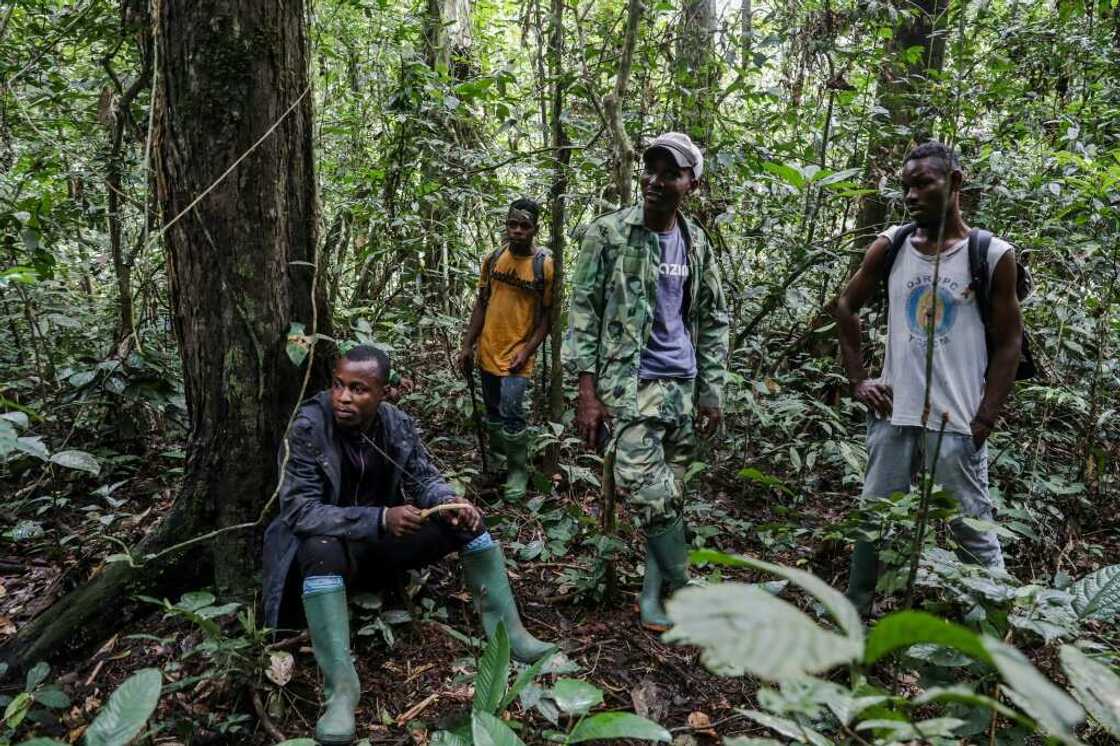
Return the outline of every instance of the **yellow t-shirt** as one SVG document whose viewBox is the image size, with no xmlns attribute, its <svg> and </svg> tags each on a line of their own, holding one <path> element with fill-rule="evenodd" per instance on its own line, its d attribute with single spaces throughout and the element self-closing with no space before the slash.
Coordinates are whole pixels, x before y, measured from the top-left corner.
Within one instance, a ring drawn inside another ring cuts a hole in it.
<svg viewBox="0 0 1120 746">
<path fill-rule="evenodd" d="M 508 367 L 513 358 L 532 334 L 536 319 L 537 308 L 542 299 L 534 287 L 533 256 L 518 256 L 508 249 L 503 250 L 488 272 L 487 261 L 490 255 L 483 259 L 478 288 L 491 288 L 478 347 L 479 366 L 489 373 L 500 376 L 510 375 Z M 553 260 L 549 255 L 543 262 L 544 284 L 542 314 L 551 305 L 554 270 Z M 515 374 L 525 376 L 532 374 L 535 355 Z"/>
</svg>

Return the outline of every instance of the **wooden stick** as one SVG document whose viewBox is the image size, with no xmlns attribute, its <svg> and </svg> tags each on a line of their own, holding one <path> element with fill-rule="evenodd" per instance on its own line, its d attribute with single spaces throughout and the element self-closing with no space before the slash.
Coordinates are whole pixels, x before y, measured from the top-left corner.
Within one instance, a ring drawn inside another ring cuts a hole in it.
<svg viewBox="0 0 1120 746">
<path fill-rule="evenodd" d="M 427 520 L 430 516 L 438 512 L 449 510 L 457 510 L 463 508 L 466 504 L 455 502 L 450 502 L 434 506 L 430 508 L 420 511 L 420 520 L 423 521 Z"/>
</svg>

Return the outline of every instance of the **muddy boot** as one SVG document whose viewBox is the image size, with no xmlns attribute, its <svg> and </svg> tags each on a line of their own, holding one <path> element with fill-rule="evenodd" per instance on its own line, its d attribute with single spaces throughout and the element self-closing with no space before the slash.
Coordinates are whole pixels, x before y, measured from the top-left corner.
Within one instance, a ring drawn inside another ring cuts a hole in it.
<svg viewBox="0 0 1120 746">
<path fill-rule="evenodd" d="M 488 637 L 492 636 L 500 620 L 504 624 L 509 637 L 512 657 L 522 662 L 530 663 L 555 650 L 556 646 L 536 639 L 523 626 L 509 583 L 501 547 L 495 543 L 484 549 L 464 552 L 462 556 L 465 580 L 475 605 L 480 613 L 483 627 Z"/>
<path fill-rule="evenodd" d="M 305 592 L 303 602 L 315 658 L 323 674 L 325 711 L 316 724 L 315 739 L 323 744 L 350 744 L 355 736 L 355 711 L 360 695 L 360 683 L 351 658 L 348 614 L 345 589 L 339 577 L 338 587 L 326 590 Z"/>
<path fill-rule="evenodd" d="M 647 536 L 648 545 L 656 559 L 664 580 L 668 585 L 670 594 L 688 584 L 688 548 L 683 519 L 679 518 L 667 529 L 659 533 Z"/>
<path fill-rule="evenodd" d="M 866 618 L 870 613 L 878 575 L 878 553 L 874 543 L 866 541 L 857 541 L 854 547 L 850 567 L 848 586 L 845 595 L 851 603 L 855 606 L 861 617 Z"/>
<path fill-rule="evenodd" d="M 488 463 L 489 469 L 486 475 L 488 480 L 497 481 L 498 475 L 506 469 L 506 459 L 502 425 L 500 421 L 485 419 Z"/>
<path fill-rule="evenodd" d="M 527 428 L 515 434 L 502 431 L 508 469 L 504 492 L 505 499 L 509 502 L 519 503 L 523 500 L 526 494 L 529 479 L 528 456 L 529 432 Z"/>
<path fill-rule="evenodd" d="M 645 562 L 645 574 L 641 593 L 638 602 L 641 623 L 643 627 L 655 631 L 662 632 L 667 630 L 673 625 L 665 611 L 661 598 L 663 579 L 661 571 L 652 548 L 647 540 L 647 552 Z"/>
</svg>

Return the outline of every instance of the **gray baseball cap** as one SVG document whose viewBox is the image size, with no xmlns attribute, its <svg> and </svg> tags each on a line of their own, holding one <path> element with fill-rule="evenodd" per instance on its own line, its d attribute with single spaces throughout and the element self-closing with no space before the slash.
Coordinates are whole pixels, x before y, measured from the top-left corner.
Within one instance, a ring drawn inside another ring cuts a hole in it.
<svg viewBox="0 0 1120 746">
<path fill-rule="evenodd" d="M 703 156 L 701 152 L 688 135 L 680 132 L 667 132 L 653 139 L 643 152 L 643 159 L 647 158 L 652 151 L 663 150 L 669 153 L 679 167 L 692 169 L 694 179 L 700 179 L 703 171 Z"/>
</svg>

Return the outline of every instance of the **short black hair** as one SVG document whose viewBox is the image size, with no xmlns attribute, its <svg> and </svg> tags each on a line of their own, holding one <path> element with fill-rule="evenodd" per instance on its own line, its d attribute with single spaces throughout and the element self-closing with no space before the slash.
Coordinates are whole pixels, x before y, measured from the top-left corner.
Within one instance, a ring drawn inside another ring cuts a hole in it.
<svg viewBox="0 0 1120 746">
<path fill-rule="evenodd" d="M 933 159 L 940 162 L 942 171 L 945 175 L 961 169 L 960 163 L 957 153 L 950 147 L 936 141 L 928 141 L 913 148 L 907 155 L 903 162 L 903 166 L 910 161 L 926 159 Z"/>
<path fill-rule="evenodd" d="M 372 345 L 360 344 L 349 349 L 342 357 L 351 362 L 366 362 L 371 361 L 375 362 L 377 369 L 377 378 L 383 384 L 389 384 L 391 372 L 391 365 L 389 355 L 381 349 Z"/>
<path fill-rule="evenodd" d="M 512 202 L 509 209 L 514 209 L 523 210 L 531 214 L 535 225 L 539 223 L 539 217 L 541 210 L 539 203 L 526 197 L 522 197 Z"/>
</svg>

